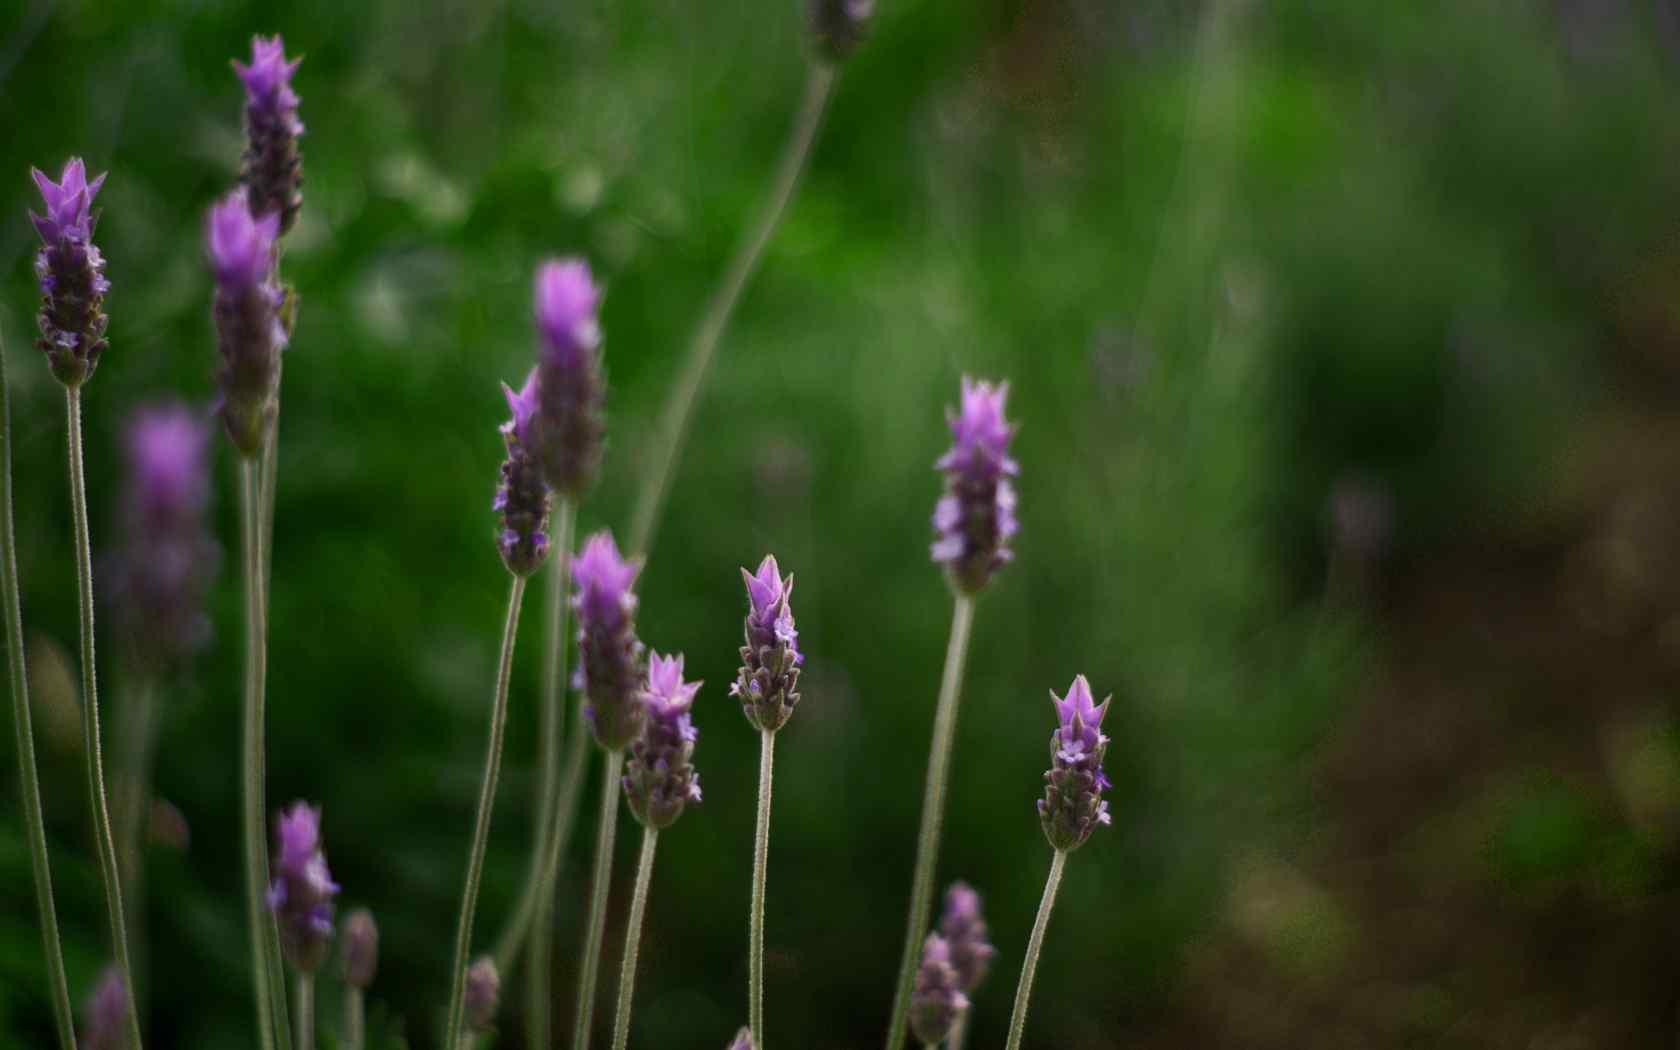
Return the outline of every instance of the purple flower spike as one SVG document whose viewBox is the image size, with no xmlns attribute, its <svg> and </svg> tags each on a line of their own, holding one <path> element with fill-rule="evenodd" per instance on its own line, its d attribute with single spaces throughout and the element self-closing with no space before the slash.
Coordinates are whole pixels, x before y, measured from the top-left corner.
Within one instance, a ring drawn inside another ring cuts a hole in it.
<svg viewBox="0 0 1680 1050">
<path fill-rule="evenodd" d="M 956 972 L 952 965 L 949 944 L 937 933 L 930 933 L 925 940 L 921 964 L 916 974 L 911 994 L 909 1024 L 917 1039 L 929 1047 L 937 1047 L 949 1035 L 957 1020 L 968 1009 L 969 1001 L 959 986 Z"/>
<path fill-rule="evenodd" d="M 580 496 L 595 476 L 601 457 L 605 387 L 600 361 L 600 329 L 596 314 L 601 296 L 586 262 L 576 257 L 546 261 L 539 267 L 534 280 L 534 315 L 541 341 L 538 357 L 539 407 L 534 444 L 548 483 L 559 493 L 572 500 Z"/>
<path fill-rule="evenodd" d="M 810 25 L 818 49 L 824 59 L 832 63 L 843 61 L 864 39 L 874 7 L 873 0 L 808 0 Z"/>
<path fill-rule="evenodd" d="M 280 354 L 288 339 L 279 314 L 284 295 L 271 277 L 274 246 L 278 220 L 272 215 L 253 217 L 244 190 L 234 190 L 212 207 L 207 223 L 207 253 L 216 282 L 213 312 L 221 361 L 216 374 L 221 398 L 219 413 L 229 437 L 242 456 L 253 456 L 261 447 L 275 414 Z"/>
<path fill-rule="evenodd" d="M 578 618 L 579 664 L 574 682 L 587 698 L 583 713 L 597 742 L 608 751 L 621 751 L 640 735 L 645 715 L 642 685 L 643 646 L 636 636 L 634 617 L 637 601 L 631 586 L 640 569 L 640 561 L 623 559 L 610 533 L 603 531 L 588 537 L 571 565 L 576 586 L 572 602 Z"/>
<path fill-rule="evenodd" d="M 743 1026 L 735 1035 L 727 1050 L 755 1050 L 750 1028 Z"/>
<path fill-rule="evenodd" d="M 1099 730 L 1111 698 L 1096 706 L 1087 680 L 1081 674 L 1074 679 L 1065 698 L 1050 693 L 1060 721 L 1050 740 L 1051 767 L 1045 774 L 1045 796 L 1037 803 L 1042 826 L 1052 848 L 1064 852 L 1079 848 L 1097 826 L 1110 823 L 1107 801 L 1101 800 L 1101 793 L 1111 786 L 1101 766 L 1110 739 Z"/>
<path fill-rule="evenodd" d="M 946 492 L 938 501 L 932 520 L 937 537 L 931 548 L 932 559 L 945 565 L 952 582 L 965 593 L 974 594 L 983 588 L 993 572 L 1013 557 L 1007 541 L 1019 530 L 1014 513 L 1016 498 L 1011 479 L 1018 471 L 1018 465 L 1006 450 L 1015 429 L 1002 415 L 1009 386 L 963 378 L 961 411 L 948 414 L 954 445 L 935 465 L 946 474 Z"/>
<path fill-rule="evenodd" d="M 83 1032 L 78 1044 L 79 1050 L 129 1050 L 127 1016 L 129 1005 L 128 994 L 120 972 L 115 966 L 109 966 L 103 972 L 96 986 L 85 1002 L 83 1009 Z"/>
<path fill-rule="evenodd" d="M 981 913 L 979 894 L 967 883 L 959 881 L 950 886 L 945 896 L 939 931 L 948 944 L 951 964 L 956 973 L 959 987 L 966 993 L 973 993 L 986 974 L 994 949 L 987 939 L 987 927 Z"/>
<path fill-rule="evenodd" d="M 529 438 L 536 402 L 537 373 L 533 369 L 520 391 L 516 392 L 504 384 L 503 389 L 511 414 L 510 420 L 501 427 L 507 455 L 500 468 L 500 480 L 491 508 L 501 515 L 496 543 L 506 567 L 517 576 L 528 576 L 541 566 L 548 553 L 547 525 L 551 504 L 551 494 L 532 453 Z"/>
<path fill-rule="evenodd" d="M 275 217 L 279 234 L 290 230 L 301 205 L 301 158 L 296 141 L 305 131 L 295 112 L 300 101 L 291 88 L 291 78 L 302 59 L 286 60 L 282 39 L 278 35 L 271 38 L 253 37 L 250 64 L 233 60 L 233 66 L 246 91 L 245 119 L 247 138 L 240 179 L 250 197 L 253 214 Z"/>
<path fill-rule="evenodd" d="M 690 761 L 697 735 L 691 716 L 691 708 L 701 682 L 683 682 L 683 655 L 666 657 L 656 652 L 649 652 L 646 688 L 642 697 L 647 715 L 641 736 L 632 742 L 622 781 L 628 805 L 635 817 L 649 828 L 661 829 L 670 826 L 682 813 L 687 802 L 701 802 L 700 780 Z"/>
<path fill-rule="evenodd" d="M 377 969 L 379 932 L 371 912 L 363 907 L 350 913 L 342 925 L 341 946 L 344 977 L 347 984 L 364 990 L 372 984 Z"/>
<path fill-rule="evenodd" d="M 74 157 L 65 164 L 58 183 L 36 168 L 30 173 L 43 199 L 45 216 L 30 212 L 30 219 L 42 241 L 34 266 L 42 299 L 37 316 L 39 348 L 46 353 L 53 376 L 67 387 L 77 387 L 92 375 L 106 346 L 107 319 L 102 301 L 110 286 L 104 274 L 104 257 L 91 240 L 98 215 L 90 207 L 106 176 L 100 175 L 88 182 L 83 161 Z"/>
<path fill-rule="evenodd" d="M 120 620 L 131 645 L 133 659 L 155 674 L 179 664 L 209 639 L 209 621 L 204 612 L 204 596 L 220 554 L 206 527 L 210 487 L 207 459 L 209 429 L 199 414 L 176 402 L 142 408 L 130 422 L 126 435 L 127 477 L 122 504 L 126 542 L 117 560 L 114 592 Z"/>
<path fill-rule="evenodd" d="M 274 873 L 267 895 L 267 904 L 276 917 L 282 950 L 290 964 L 305 972 L 316 970 L 325 959 L 333 932 L 333 901 L 341 888 L 333 882 L 320 841 L 320 809 L 299 801 L 280 815 L 276 823 Z"/>
<path fill-rule="evenodd" d="M 739 699 L 747 719 L 760 729 L 774 732 L 787 722 L 800 698 L 796 689 L 803 658 L 797 644 L 797 632 L 789 603 L 793 584 L 792 574 L 782 578 L 775 556 L 766 555 L 755 574 L 741 569 L 750 602 L 744 626 L 745 643 L 740 650 L 743 663 L 729 693 Z"/>
<path fill-rule="evenodd" d="M 478 957 L 467 969 L 463 1007 L 466 1024 L 469 1030 L 482 1033 L 492 1031 L 500 1000 L 500 983 L 499 972 L 492 958 L 487 955 Z"/>
</svg>

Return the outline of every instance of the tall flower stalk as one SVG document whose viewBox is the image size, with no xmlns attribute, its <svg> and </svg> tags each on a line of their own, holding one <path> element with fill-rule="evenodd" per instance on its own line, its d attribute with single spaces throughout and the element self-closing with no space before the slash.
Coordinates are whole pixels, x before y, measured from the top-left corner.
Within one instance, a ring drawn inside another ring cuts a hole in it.
<svg viewBox="0 0 1680 1050">
<path fill-rule="evenodd" d="M 47 977 L 48 992 L 53 1012 L 60 1050 L 75 1050 L 76 1042 L 53 891 L 33 739 L 17 571 L 11 459 L 10 399 L 3 340 L 0 340 L 0 603 L 4 604 L 5 633 L 19 768 L 20 786 Z"/>
<path fill-rule="evenodd" d="M 78 587 L 84 752 L 95 839 L 117 968 L 125 988 L 133 988 L 120 871 L 105 785 L 97 687 L 93 579 L 85 478 L 81 388 L 93 373 L 107 344 L 103 297 L 109 289 L 102 255 L 91 239 L 97 219 L 91 205 L 106 176 L 87 180 L 84 162 L 75 157 L 66 164 L 57 183 L 37 169 L 31 173 L 43 199 L 45 215 L 29 214 L 42 242 L 34 263 L 41 295 L 38 345 L 46 353 L 50 370 L 65 388 L 68 466 Z M 137 1012 L 132 994 L 127 999 L 129 1037 L 135 1050 L 142 1046 Z"/>
<path fill-rule="evenodd" d="M 1110 702 L 1108 698 L 1096 706 L 1087 680 L 1081 674 L 1074 679 L 1064 698 L 1050 693 L 1059 720 L 1050 740 L 1051 765 L 1044 775 L 1046 793 L 1037 803 L 1041 826 L 1054 852 L 1046 883 L 1025 955 L 1010 1021 L 1007 1050 L 1020 1050 L 1035 972 L 1068 855 L 1082 845 L 1096 827 L 1110 823 L 1108 805 L 1100 796 L 1110 785 L 1102 766 L 1109 738 L 1099 729 Z"/>
<path fill-rule="evenodd" d="M 730 693 L 738 699 L 749 722 L 760 732 L 761 753 L 755 830 L 752 890 L 749 911 L 749 972 L 748 1005 L 749 1029 L 755 1046 L 763 1047 L 764 925 L 775 734 L 786 724 L 799 700 L 797 687 L 803 656 L 797 644 L 797 631 L 790 607 L 793 575 L 783 577 L 774 555 L 766 555 L 755 572 L 741 570 L 750 606 L 744 622 L 744 644 L 740 649 L 742 663 Z"/>
<path fill-rule="evenodd" d="M 953 617 L 934 722 L 906 932 L 886 1045 L 888 1050 L 898 1050 L 903 1045 L 918 961 L 929 917 L 953 743 L 975 601 L 996 570 L 1013 558 L 1008 543 L 1017 530 L 1012 479 L 1019 469 L 1007 450 L 1015 428 L 1003 418 L 1008 386 L 963 378 L 960 409 L 948 415 L 954 443 L 936 465 L 946 476 L 946 490 L 936 504 L 932 521 L 936 537 L 930 549 L 931 558 L 943 565 L 954 596 Z"/>
</svg>

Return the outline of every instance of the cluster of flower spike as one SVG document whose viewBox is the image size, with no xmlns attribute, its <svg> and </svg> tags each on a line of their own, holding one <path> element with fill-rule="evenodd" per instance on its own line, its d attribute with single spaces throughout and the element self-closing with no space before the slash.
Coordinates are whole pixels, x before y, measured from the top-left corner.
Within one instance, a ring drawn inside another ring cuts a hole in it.
<svg viewBox="0 0 1680 1050">
<path fill-rule="evenodd" d="M 668 657 L 650 651 L 644 695 L 645 723 L 641 735 L 631 743 L 622 782 L 628 805 L 635 817 L 648 828 L 661 829 L 674 823 L 689 802 L 700 802 L 699 778 L 690 760 L 698 734 L 691 719 L 691 708 L 701 683 L 683 681 L 683 655 Z"/>
<path fill-rule="evenodd" d="M 286 60 L 280 36 L 269 38 L 253 37 L 250 63 L 232 62 L 246 90 L 245 119 L 247 138 L 240 178 L 256 216 L 276 216 L 278 232 L 283 233 L 291 229 L 301 205 L 301 159 L 296 142 L 305 129 L 296 114 L 299 101 L 289 82 L 302 59 Z"/>
<path fill-rule="evenodd" d="M 986 975 L 994 950 L 988 939 L 987 926 L 981 914 L 979 894 L 967 883 L 959 881 L 948 887 L 938 930 L 949 946 L 950 962 L 956 974 L 959 987 L 966 993 L 973 993 Z"/>
<path fill-rule="evenodd" d="M 647 707 L 642 701 L 643 671 L 643 646 L 635 632 L 636 597 L 631 586 L 640 569 L 639 561 L 622 558 L 610 533 L 602 531 L 589 537 L 571 565 L 576 586 L 572 602 L 578 621 L 579 664 L 574 683 L 585 695 L 584 715 L 598 744 L 608 751 L 621 751 L 640 735 Z"/>
<path fill-rule="evenodd" d="M 1099 728 L 1110 701 L 1108 697 L 1099 705 L 1093 705 L 1093 695 L 1083 674 L 1074 678 L 1065 698 L 1050 694 L 1060 721 L 1050 740 L 1051 767 L 1045 774 L 1045 794 L 1037 804 L 1043 830 L 1054 850 L 1068 852 L 1081 846 L 1097 826 L 1111 822 L 1107 803 L 1100 794 L 1111 785 L 1101 766 L 1109 739 Z"/>
<path fill-rule="evenodd" d="M 740 700 L 745 716 L 760 730 L 775 732 L 788 720 L 800 698 L 796 688 L 803 657 L 797 645 L 797 632 L 790 606 L 793 576 L 782 577 L 774 555 L 766 555 L 755 574 L 741 569 L 749 599 L 749 607 L 744 626 L 745 643 L 740 650 L 743 663 L 729 692 Z"/>
<path fill-rule="evenodd" d="M 221 396 L 220 415 L 230 439 L 242 455 L 253 456 L 260 450 L 275 414 L 281 352 L 288 340 L 280 315 L 284 294 L 272 275 L 279 218 L 276 213 L 254 214 L 244 189 L 233 190 L 212 208 L 207 225 L 207 247 L 216 285 L 212 306 L 220 358 L 217 378 Z"/>
<path fill-rule="evenodd" d="M 915 975 L 910 1002 L 909 1024 L 918 1040 L 928 1047 L 936 1047 L 947 1038 L 959 1017 L 968 1009 L 969 1001 L 959 984 L 956 970 L 952 964 L 950 945 L 939 933 L 929 933 L 924 943 L 921 963 Z"/>
<path fill-rule="evenodd" d="M 333 932 L 333 902 L 340 888 L 332 879 L 321 844 L 319 809 L 298 801 L 278 818 L 276 830 L 276 852 L 273 877 L 267 895 L 267 904 L 276 917 L 282 950 L 290 963 L 301 971 L 315 971 L 325 959 Z"/>
<path fill-rule="evenodd" d="M 540 339 L 536 377 L 538 407 L 533 445 L 548 483 L 560 495 L 576 499 L 594 478 L 601 456 L 605 388 L 599 359 L 600 327 L 596 316 L 600 295 L 584 260 L 572 258 L 546 261 L 538 269 L 534 284 L 534 313 Z"/>
<path fill-rule="evenodd" d="M 545 531 L 552 499 L 532 449 L 531 434 L 537 409 L 536 376 L 534 371 L 519 392 L 502 385 L 512 418 L 500 428 L 507 449 L 492 507 L 502 517 L 496 545 L 506 566 L 516 576 L 528 576 L 542 564 L 547 555 L 548 539 Z"/>
<path fill-rule="evenodd" d="M 42 243 L 34 263 L 42 299 L 37 319 L 39 333 L 38 346 L 46 353 L 53 376 L 67 387 L 77 387 L 92 375 L 107 344 L 105 336 L 108 320 L 103 310 L 103 299 L 110 286 L 104 274 L 104 258 L 91 239 L 97 216 L 90 205 L 105 179 L 104 173 L 88 181 L 83 160 L 74 157 L 66 163 L 56 183 L 37 168 L 30 173 L 43 198 L 45 215 L 29 214 Z"/>
<path fill-rule="evenodd" d="M 1003 415 L 1008 386 L 963 377 L 961 407 L 949 416 L 954 445 L 935 465 L 946 474 L 946 492 L 937 502 L 933 519 L 936 538 L 930 549 L 933 559 L 944 564 L 951 581 L 969 595 L 980 591 L 996 570 L 1013 557 L 1008 544 L 1018 527 L 1014 512 L 1016 499 L 1011 479 L 1019 470 L 1007 450 L 1015 429 Z"/>
</svg>

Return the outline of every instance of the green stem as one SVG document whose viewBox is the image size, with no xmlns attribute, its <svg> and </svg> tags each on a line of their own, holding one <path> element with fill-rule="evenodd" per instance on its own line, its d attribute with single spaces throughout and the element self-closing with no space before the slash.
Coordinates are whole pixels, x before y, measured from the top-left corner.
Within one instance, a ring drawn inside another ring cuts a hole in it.
<svg viewBox="0 0 1680 1050">
<path fill-rule="evenodd" d="M 624 756 L 621 750 L 608 753 L 603 772 L 599 821 L 584 950 L 580 962 L 579 989 L 574 1013 L 573 1050 L 587 1050 L 593 1025 L 594 1003 L 606 914 L 622 767 Z"/>
<path fill-rule="evenodd" d="M 151 798 L 150 786 L 156 730 L 157 708 L 155 683 L 142 673 L 125 699 L 121 731 L 122 741 L 115 820 L 119 849 L 119 865 L 129 913 L 134 987 L 131 993 L 141 1004 L 147 1000 L 143 992 L 147 969 L 147 929 L 144 881 L 144 831 L 148 821 Z"/>
<path fill-rule="evenodd" d="M 295 975 L 294 986 L 296 999 L 295 1012 L 295 1020 L 296 1050 L 314 1050 L 314 978 L 312 972 L 300 971 Z"/>
<path fill-rule="evenodd" d="M 259 1041 L 263 1050 L 275 1050 L 277 1026 L 271 956 L 267 945 L 272 917 L 265 905 L 265 884 L 268 866 L 265 820 L 264 696 L 266 668 L 266 616 L 262 578 L 259 521 L 259 499 L 255 466 L 249 458 L 242 458 L 239 465 L 243 579 L 246 602 L 245 668 L 242 722 L 242 811 L 247 908 Z"/>
<path fill-rule="evenodd" d="M 4 609 L 9 674 L 19 766 L 20 785 L 51 1002 L 61 1050 L 75 1050 L 75 1037 L 52 884 L 34 747 L 16 559 L 16 537 L 14 528 L 9 384 L 5 368 L 4 344 L 0 341 L 0 593 Z"/>
<path fill-rule="evenodd" d="M 630 911 L 627 922 L 612 1045 L 613 1050 L 626 1050 L 639 946 L 657 843 L 658 829 L 645 826 Z"/>
<path fill-rule="evenodd" d="M 546 586 L 547 636 L 545 640 L 541 727 L 541 755 L 539 812 L 527 889 L 521 906 L 531 918 L 530 949 L 527 955 L 527 1045 L 546 1049 L 551 1045 L 552 931 L 553 889 L 558 852 L 549 858 L 557 831 L 554 819 L 559 803 L 561 733 L 563 724 L 567 657 L 567 601 L 571 535 L 575 520 L 575 503 L 562 497 L 556 508 Z M 587 736 L 581 721 L 573 730 L 575 736 Z"/>
<path fill-rule="evenodd" d="M 345 1012 L 344 1023 L 344 1045 L 347 1050 L 363 1050 L 365 1038 L 365 1013 L 364 992 L 359 986 L 346 985 L 344 997 Z"/>
<path fill-rule="evenodd" d="M 485 761 L 456 934 L 446 1046 L 456 1046 L 461 1037 L 466 973 L 475 913 L 500 765 L 506 721 L 510 675 L 519 615 L 526 582 L 526 577 L 515 575 L 512 580 L 501 644 Z"/>
<path fill-rule="evenodd" d="M 959 1011 L 955 1018 L 950 1032 L 945 1041 L 945 1050 L 960 1050 L 965 1037 L 969 1010 Z"/>
<path fill-rule="evenodd" d="M 88 782 L 98 856 L 105 895 L 116 963 L 127 991 L 127 1025 L 130 1046 L 138 1050 L 142 1045 L 128 950 L 120 874 L 105 787 L 97 692 L 93 580 L 83 455 L 83 439 L 79 388 L 66 387 L 69 474 L 77 564 L 83 697 L 83 730 Z"/>
<path fill-rule="evenodd" d="M 1007 1050 L 1019 1050 L 1022 1040 L 1032 985 L 1045 934 L 1062 876 L 1067 855 L 1065 851 L 1055 850 L 1053 859 L 1029 941 L 1015 998 L 1008 1035 Z"/>
<path fill-rule="evenodd" d="M 548 885 L 552 888 L 557 882 L 560 856 L 564 854 L 575 819 L 582 781 L 592 749 L 587 731 L 580 716 L 576 721 L 577 729 L 566 743 L 566 752 L 553 825 L 555 831 L 547 840 Z M 525 945 L 526 936 L 534 927 L 536 920 L 537 893 L 532 893 L 529 904 L 521 902 L 497 943 L 495 958 L 500 972 L 509 972 L 514 959 Z M 546 912 L 552 916 L 553 900 L 545 902 Z"/>
<path fill-rule="evenodd" d="M 768 856 L 768 849 L 773 777 L 774 731 L 761 729 L 761 754 L 754 845 L 753 875 L 749 916 L 749 1025 L 755 1050 L 762 1050 L 764 1043 L 763 1000 L 764 994 L 764 957 L 763 938 Z"/>
<path fill-rule="evenodd" d="M 974 597 L 960 592 L 955 595 L 952 624 L 934 723 L 906 933 L 887 1042 L 887 1050 L 899 1050 L 905 1038 L 911 987 L 918 962 L 921 944 L 927 924 L 942 825 L 949 766 L 974 605 Z"/>
<path fill-rule="evenodd" d="M 640 491 L 632 521 L 629 550 L 636 553 L 648 552 L 671 484 L 674 469 L 691 424 L 694 404 L 717 344 L 744 289 L 790 202 L 822 121 L 835 78 L 834 67 L 818 62 L 810 64 L 802 105 L 778 163 L 769 198 L 730 261 L 721 282 L 712 295 L 689 344 L 680 376 L 666 403 L 649 460 L 653 464 Z"/>
</svg>

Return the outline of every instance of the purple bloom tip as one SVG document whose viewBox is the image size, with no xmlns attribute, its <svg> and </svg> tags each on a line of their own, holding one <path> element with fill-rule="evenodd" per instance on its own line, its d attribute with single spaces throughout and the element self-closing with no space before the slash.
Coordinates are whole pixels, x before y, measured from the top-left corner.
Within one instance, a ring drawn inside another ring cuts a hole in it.
<svg viewBox="0 0 1680 1050">
<path fill-rule="evenodd" d="M 953 447 L 937 464 L 943 470 L 959 466 L 973 456 L 979 455 L 1005 474 L 1017 474 L 1017 463 L 1006 454 L 1007 445 L 1017 428 L 1005 420 L 1004 411 L 1008 390 L 1008 382 L 994 383 L 965 376 L 961 380 L 961 405 L 958 411 L 948 413 L 949 424 L 953 435 Z"/>
<path fill-rule="evenodd" d="M 504 382 L 501 386 L 512 417 L 504 429 L 511 427 L 513 435 L 523 444 L 530 446 L 530 424 L 538 410 L 540 397 L 537 371 L 534 367 L 529 372 L 523 386 L 516 392 Z"/>
<path fill-rule="evenodd" d="M 87 181 L 85 163 L 79 158 L 73 157 L 66 162 L 57 183 L 40 170 L 31 168 L 31 176 L 42 197 L 46 212 L 45 217 L 30 213 L 31 220 L 44 242 L 51 244 L 70 236 L 84 244 L 91 238 L 93 219 L 90 204 L 106 179 L 106 173 Z"/>
<path fill-rule="evenodd" d="M 102 973 L 98 982 L 83 1006 L 83 1034 L 78 1044 L 79 1050 L 123 1050 L 127 1045 L 127 1019 L 129 1000 L 126 987 L 119 969 L 109 965 Z"/>
<path fill-rule="evenodd" d="M 255 104 L 270 104 L 285 108 L 296 106 L 298 101 L 290 87 L 290 78 L 301 63 L 301 57 L 289 61 L 285 58 L 283 40 L 279 35 L 267 38 L 253 36 L 251 44 L 251 58 L 248 65 L 234 58 L 232 65 L 244 85 L 249 100 Z"/>
<path fill-rule="evenodd" d="M 276 823 L 274 876 L 267 894 L 267 904 L 276 915 L 280 929 L 281 945 L 289 961 L 303 971 L 315 970 L 324 959 L 333 931 L 333 899 L 341 889 L 331 878 L 320 840 L 320 809 L 300 801 L 281 814 Z"/>
<path fill-rule="evenodd" d="M 235 189 L 212 207 L 207 222 L 207 250 L 218 284 L 229 293 L 236 293 L 265 280 L 272 262 L 274 243 L 279 231 L 280 216 L 276 212 L 253 218 L 244 189 Z"/>
<path fill-rule="evenodd" d="M 578 593 L 579 608 L 596 618 L 605 618 L 616 614 L 630 593 L 630 586 L 641 569 L 639 560 L 623 558 L 610 532 L 603 530 L 588 537 L 573 563 L 572 570 Z"/>
<path fill-rule="evenodd" d="M 648 696 L 657 713 L 661 715 L 674 715 L 689 710 L 703 682 L 683 682 L 684 655 L 680 653 L 673 656 L 665 656 L 650 650 L 648 668 Z"/>
<path fill-rule="evenodd" d="M 534 312 L 537 325 L 552 351 L 568 354 L 595 347 L 601 337 L 596 316 L 600 295 L 587 263 L 579 257 L 546 260 L 538 269 L 534 281 Z"/>
</svg>

